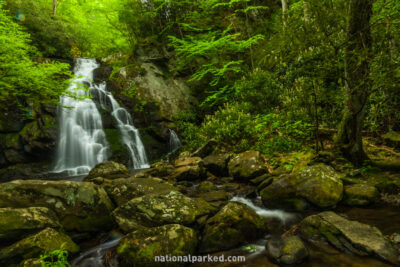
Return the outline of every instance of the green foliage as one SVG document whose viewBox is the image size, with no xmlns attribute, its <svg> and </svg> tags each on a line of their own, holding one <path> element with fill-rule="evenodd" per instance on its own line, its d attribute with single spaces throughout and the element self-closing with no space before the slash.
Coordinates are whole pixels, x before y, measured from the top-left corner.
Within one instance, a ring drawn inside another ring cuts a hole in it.
<svg viewBox="0 0 400 267">
<path fill-rule="evenodd" d="M 68 251 L 64 250 L 62 246 L 60 249 L 45 253 L 46 254 L 41 255 L 39 259 L 41 262 L 42 267 L 69 267 L 71 266 L 68 261 Z"/>
<path fill-rule="evenodd" d="M 206 117 L 199 127 L 192 122 L 192 118 L 180 118 L 179 122 L 177 125 L 185 139 L 188 148 L 193 150 L 197 148 L 208 140 L 212 138 L 230 147 L 236 152 L 240 152 L 251 149 L 255 149 L 265 153 L 281 152 L 301 149 L 303 145 L 310 141 L 311 135 L 311 129 L 310 125 L 301 121 L 293 121 L 285 120 L 281 115 L 274 113 L 263 115 L 252 115 L 246 111 L 246 105 L 234 104 L 226 104 L 213 114 Z"/>
<path fill-rule="evenodd" d="M 31 45 L 29 34 L 25 33 L 22 28 L 8 16 L 2 7 L 3 1 L 0 1 L 0 98 L 0 106 L 3 111 L 14 107 L 25 108 L 36 103 L 57 103 L 59 96 L 65 93 L 68 83 L 67 79 L 70 75 L 68 64 L 55 63 L 50 61 L 40 62 L 40 59 L 32 60 L 32 58 L 39 58 L 40 55 L 34 46 Z"/>
</svg>

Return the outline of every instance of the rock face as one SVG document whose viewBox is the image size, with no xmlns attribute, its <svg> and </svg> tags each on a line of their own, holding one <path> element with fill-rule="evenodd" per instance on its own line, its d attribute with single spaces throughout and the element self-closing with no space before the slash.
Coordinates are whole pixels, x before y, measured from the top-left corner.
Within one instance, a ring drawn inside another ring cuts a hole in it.
<svg viewBox="0 0 400 267">
<path fill-rule="evenodd" d="M 95 231 L 109 229 L 112 225 L 112 220 L 110 214 L 113 208 L 113 205 L 103 188 L 91 183 L 65 181 L 18 180 L 0 184 L 0 208 L 9 207 L 14 208 L 37 207 L 46 207 L 54 211 L 57 215 L 61 223 L 66 230 L 87 231 Z"/>
<path fill-rule="evenodd" d="M 177 188 L 170 184 L 159 178 L 150 177 L 146 178 L 138 178 L 132 177 L 125 179 L 126 178 L 112 180 L 102 179 L 96 179 L 92 181 L 102 186 L 113 201 L 118 206 L 124 205 L 125 203 L 134 198 L 140 197 L 147 194 L 166 194 L 172 191 L 177 191 Z"/>
<path fill-rule="evenodd" d="M 299 210 L 304 209 L 307 205 L 307 203 L 311 203 L 321 208 L 333 207 L 341 200 L 343 191 L 343 185 L 339 175 L 334 171 L 332 167 L 322 164 L 318 164 L 306 168 L 302 171 L 298 173 L 284 174 L 278 177 L 268 186 L 261 190 L 260 194 L 264 205 L 269 206 L 281 207 Z"/>
<path fill-rule="evenodd" d="M 319 239 L 325 240 L 338 249 L 342 251 L 350 250 L 352 252 L 359 255 L 370 255 L 375 256 L 394 264 L 398 263 L 398 253 L 389 240 L 385 238 L 377 228 L 355 221 L 351 221 L 344 218 L 331 211 L 327 211 L 305 218 L 300 225 L 301 234 L 306 238 Z"/>
<path fill-rule="evenodd" d="M 29 208 L 21 208 L 17 209 L 11 208 L 0 208 L 0 240 L 14 240 L 19 239 L 36 231 L 49 227 L 56 228 L 60 228 L 61 226 L 55 213 L 47 208 L 43 207 L 33 207 Z"/>
<path fill-rule="evenodd" d="M 199 180 L 204 178 L 206 173 L 205 171 L 204 164 L 201 158 L 199 157 L 188 157 L 190 158 L 185 158 L 183 159 L 179 158 L 175 163 L 175 168 L 172 173 L 169 177 L 170 179 L 178 181 L 188 181 Z"/>
<path fill-rule="evenodd" d="M 198 218 L 211 213 L 214 209 L 205 201 L 200 199 L 192 199 L 185 196 L 181 193 L 176 191 L 172 191 L 165 195 L 153 195 L 151 194 L 132 199 L 124 205 L 116 209 L 113 213 L 115 219 L 122 230 L 129 232 L 145 226 L 146 227 L 151 227 L 169 224 L 180 224 L 188 226 L 193 225 Z"/>
<path fill-rule="evenodd" d="M 236 247 L 243 243 L 243 242 L 262 237 L 265 227 L 263 218 L 254 212 L 251 208 L 244 204 L 236 202 L 230 202 L 222 208 L 218 213 L 207 221 L 204 229 L 203 236 L 200 246 L 200 251 L 201 253 L 221 251 Z"/>
<path fill-rule="evenodd" d="M 269 257 L 270 257 L 279 263 L 286 265 L 292 265 L 300 263 L 306 258 L 307 258 L 309 254 L 307 249 L 301 239 L 297 236 L 290 236 L 276 242 L 270 240 L 266 246 L 266 250 Z"/>
<path fill-rule="evenodd" d="M 218 146 L 218 142 L 216 140 L 212 139 L 208 141 L 194 152 L 191 155 L 191 157 L 197 157 L 204 158 L 211 154 L 216 148 Z"/>
<path fill-rule="evenodd" d="M 366 184 L 355 184 L 353 185 L 349 185 L 344 187 L 344 203 L 351 206 L 361 206 L 371 204 L 375 202 L 378 198 L 379 197 L 379 193 L 375 186 Z"/>
<path fill-rule="evenodd" d="M 227 176 L 229 175 L 227 167 L 228 163 L 230 159 L 230 155 L 228 154 L 219 154 L 215 155 L 210 155 L 204 158 L 203 160 L 205 168 L 213 174 L 217 176 L 221 176 L 222 177 Z"/>
<path fill-rule="evenodd" d="M 162 162 L 158 162 L 151 165 L 152 169 L 151 169 L 145 173 L 147 173 L 152 176 L 157 177 L 164 177 L 168 176 L 173 173 L 174 167 L 172 164 L 164 161 L 160 161 Z"/>
<path fill-rule="evenodd" d="M 49 252 L 58 249 L 63 246 L 63 248 L 71 253 L 75 253 L 79 251 L 79 247 L 66 235 L 51 228 L 46 228 L 40 232 L 23 239 L 12 245 L 8 247 L 3 248 L 0 252 L 0 262 L 2 266 L 9 266 L 14 263 L 18 263 L 25 259 L 33 258 L 38 257 L 45 252 Z"/>
<path fill-rule="evenodd" d="M 193 229 L 177 224 L 171 224 L 158 227 L 141 229 L 133 232 L 129 234 L 120 240 L 117 252 L 121 266 L 125 267 L 136 266 L 181 266 L 183 263 L 174 263 L 163 261 L 163 258 L 160 258 L 160 262 L 155 262 L 155 256 L 163 256 L 167 255 L 174 256 L 185 256 L 190 254 L 193 255 L 197 245 L 197 240 L 196 233 Z"/>
<path fill-rule="evenodd" d="M 57 125 L 55 117 L 55 110 L 48 109 L 44 106 L 35 106 L 29 111 L 32 118 L 29 120 L 24 120 L 20 111 L 12 111 L 7 114 L 0 115 L 0 167 L 4 167 L 15 164 L 30 162 L 35 162 L 48 159 L 53 153 L 55 149 L 55 143 L 57 135 Z"/>
<path fill-rule="evenodd" d="M 99 163 L 90 171 L 88 175 L 85 179 L 85 181 L 89 181 L 97 177 L 101 177 L 106 179 L 110 179 L 125 178 L 129 177 L 129 170 L 122 164 L 116 162 L 110 161 L 107 162 Z"/>
<path fill-rule="evenodd" d="M 263 174 L 267 173 L 268 171 L 264 165 L 264 162 L 259 152 L 257 151 L 247 151 L 238 155 L 229 161 L 228 165 L 229 175 L 239 180 L 248 180 L 254 178 Z"/>
</svg>

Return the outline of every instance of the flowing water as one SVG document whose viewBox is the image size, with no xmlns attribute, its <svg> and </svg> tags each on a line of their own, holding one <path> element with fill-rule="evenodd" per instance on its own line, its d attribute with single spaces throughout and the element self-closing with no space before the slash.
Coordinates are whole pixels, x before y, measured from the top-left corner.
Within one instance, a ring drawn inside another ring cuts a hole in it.
<svg viewBox="0 0 400 267">
<path fill-rule="evenodd" d="M 88 173 L 92 167 L 101 162 L 105 161 L 110 153 L 109 148 L 103 128 L 101 116 L 93 100 L 89 98 L 81 100 L 64 95 L 61 99 L 61 106 L 58 111 L 60 132 L 59 136 L 56 165 L 54 171 L 58 172 L 62 172 L 66 171 L 69 175 L 76 175 Z M 76 76 L 68 89 L 69 92 L 75 93 L 81 97 L 87 96 L 87 91 L 83 89 L 82 83 L 89 84 L 90 88 L 94 86 L 92 82 L 94 69 L 99 67 L 95 60 L 91 59 L 77 59 L 76 65 L 73 71 Z"/>
<path fill-rule="evenodd" d="M 88 92 L 83 88 L 82 84 L 89 84 L 90 93 L 99 96 L 100 104 L 102 107 L 111 109 L 111 113 L 115 120 L 122 137 L 122 143 L 125 144 L 130 155 L 131 167 L 136 168 L 149 168 L 147 157 L 138 130 L 134 126 L 130 114 L 123 108 L 119 105 L 110 92 L 107 91 L 105 83 L 97 84 L 93 83 L 93 71 L 100 66 L 95 59 L 79 58 L 74 69 L 74 73 L 77 77 L 72 82 L 68 91 L 76 94 L 80 97 L 86 97 L 82 100 L 65 96 L 61 97 L 61 106 L 58 111 L 60 130 L 58 144 L 56 165 L 54 169 L 55 172 L 67 172 L 69 176 L 85 174 L 98 163 L 106 161 L 111 153 L 103 127 L 101 116 L 93 99 L 88 97 Z"/>
<path fill-rule="evenodd" d="M 92 94 L 96 94 L 102 108 L 110 110 L 112 115 L 116 121 L 117 125 L 122 137 L 122 143 L 126 146 L 130 156 L 130 167 L 137 169 L 150 168 L 146 154 L 145 149 L 140 137 L 139 130 L 134 126 L 133 121 L 131 116 L 126 109 L 120 106 L 111 93 L 112 92 L 107 91 L 107 87 L 105 82 L 93 86 L 95 87 L 91 90 Z"/>
<path fill-rule="evenodd" d="M 111 249 L 117 246 L 120 239 L 121 238 L 116 238 L 118 239 L 115 239 L 99 245 L 83 253 L 78 257 L 74 259 L 71 263 L 71 267 L 103 267 L 105 266 L 104 259 L 105 254 Z M 109 267 L 110 266 L 112 264 L 108 264 Z"/>
<path fill-rule="evenodd" d="M 169 144 L 169 153 L 173 153 L 179 149 L 182 145 L 180 140 L 178 136 L 174 130 L 170 129 L 169 130 L 170 135 Z"/>
</svg>

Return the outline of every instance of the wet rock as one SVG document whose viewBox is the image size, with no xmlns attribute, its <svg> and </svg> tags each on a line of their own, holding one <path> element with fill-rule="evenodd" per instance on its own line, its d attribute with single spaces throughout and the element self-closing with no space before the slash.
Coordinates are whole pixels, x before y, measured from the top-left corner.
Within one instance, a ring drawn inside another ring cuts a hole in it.
<svg viewBox="0 0 400 267">
<path fill-rule="evenodd" d="M 27 235 L 31 234 L 36 231 L 38 231 L 47 227 L 60 228 L 61 226 L 55 213 L 47 208 L 43 207 L 32 207 L 30 208 L 0 208 L 0 240 L 13 240 L 20 239 Z"/>
<path fill-rule="evenodd" d="M 85 177 L 85 181 L 91 181 L 93 178 L 100 177 L 107 179 L 110 179 L 125 178 L 129 177 L 129 170 L 122 164 L 116 162 L 110 161 L 106 162 L 105 162 L 97 164 L 89 173 L 87 177 Z"/>
<path fill-rule="evenodd" d="M 0 263 L 3 266 L 9 266 L 12 264 L 20 263 L 22 260 L 26 259 L 39 257 L 42 253 L 53 251 L 61 248 L 61 247 L 71 253 L 75 253 L 79 251 L 79 247 L 66 235 L 51 228 L 47 228 L 36 234 L 32 235 L 13 244 L 0 250 Z"/>
<path fill-rule="evenodd" d="M 284 174 L 274 179 L 274 181 L 268 186 L 263 189 L 260 193 L 263 203 L 267 206 L 289 208 L 291 209 L 302 210 L 307 207 L 307 203 L 311 203 L 321 208 L 333 207 L 342 199 L 343 185 L 339 175 L 334 170 L 332 167 L 322 164 L 318 164 L 306 168 L 302 171 L 298 173 Z"/>
<path fill-rule="evenodd" d="M 204 178 L 206 174 L 203 161 L 200 157 L 192 157 L 188 158 L 184 158 L 184 159 L 179 158 L 175 163 L 175 168 L 171 175 L 168 177 L 173 180 L 180 181 L 186 180 L 187 181 L 200 180 Z"/>
<path fill-rule="evenodd" d="M 248 180 L 264 174 L 268 172 L 267 168 L 264 165 L 263 159 L 258 151 L 247 151 L 240 154 L 233 158 L 229 161 L 228 166 L 229 174 L 236 179 L 243 180 Z"/>
<path fill-rule="evenodd" d="M 330 211 L 326 211 L 306 218 L 301 222 L 300 227 L 301 234 L 306 238 L 317 239 L 321 239 L 327 241 L 336 248 L 342 251 L 349 251 L 362 256 L 367 255 L 376 256 L 384 260 L 394 264 L 398 263 L 398 253 L 389 240 L 385 238 L 381 232 L 375 227 L 355 221 L 349 220 Z"/>
<path fill-rule="evenodd" d="M 379 193 L 375 186 L 367 184 L 355 184 L 353 185 L 348 185 L 344 187 L 344 203 L 351 206 L 359 206 L 368 205 L 373 203 L 378 199 L 379 195 Z"/>
<path fill-rule="evenodd" d="M 218 142 L 214 139 L 210 139 L 212 140 L 207 141 L 207 143 L 205 144 L 194 152 L 194 153 L 191 154 L 191 157 L 197 157 L 204 158 L 211 154 L 215 149 L 218 145 Z"/>
<path fill-rule="evenodd" d="M 209 192 L 217 190 L 217 186 L 213 183 L 210 181 L 204 181 L 200 183 L 198 190 L 201 192 Z"/>
<path fill-rule="evenodd" d="M 124 205 L 125 203 L 134 198 L 140 197 L 147 194 L 166 194 L 172 191 L 177 191 L 177 188 L 171 184 L 159 178 L 151 177 L 137 178 L 133 177 L 124 179 L 126 178 L 112 180 L 100 179 L 96 179 L 92 181 L 102 186 L 113 201 L 118 206 Z"/>
<path fill-rule="evenodd" d="M 193 199 L 185 196 L 181 193 L 176 191 L 172 191 L 165 195 L 147 195 L 130 200 L 124 205 L 116 209 L 113 213 L 115 219 L 121 229 L 126 232 L 132 231 L 142 227 L 153 227 L 168 224 L 172 224 L 176 223 L 188 226 L 193 225 L 198 217 L 209 214 L 215 210 L 206 201 L 199 199 Z"/>
<path fill-rule="evenodd" d="M 230 159 L 230 154 L 225 153 L 227 154 L 222 154 L 210 155 L 206 157 L 203 159 L 204 165 L 207 170 L 213 174 L 217 176 L 223 177 L 228 175 L 228 171 L 227 166 Z"/>
<path fill-rule="evenodd" d="M 291 236 L 287 237 L 282 240 L 271 240 L 267 243 L 266 248 L 267 253 L 269 257 L 273 259 L 279 263 L 286 265 L 293 265 L 301 263 L 304 259 L 308 257 L 309 253 L 302 240 L 297 236 Z"/>
<path fill-rule="evenodd" d="M 66 181 L 18 180 L 0 184 L 0 208 L 8 207 L 15 208 L 38 207 L 47 207 L 56 213 L 61 223 L 66 230 L 73 231 L 96 231 L 109 229 L 113 225 L 110 214 L 113 209 L 113 205 L 103 188 L 91 183 Z"/>
<path fill-rule="evenodd" d="M 229 197 L 228 198 L 228 194 L 225 191 L 221 190 L 216 190 L 218 191 L 207 192 L 203 192 L 199 194 L 197 194 L 197 197 L 201 198 L 207 201 L 208 202 L 223 201 L 227 201 Z"/>
<path fill-rule="evenodd" d="M 22 267 L 41 267 L 46 263 L 42 260 L 38 259 L 26 259 L 28 260 L 24 260 L 20 265 Z"/>
<path fill-rule="evenodd" d="M 155 163 L 151 166 L 152 168 L 147 173 L 155 177 L 165 177 L 171 175 L 174 169 L 174 166 L 171 164 L 167 162 L 163 161 Z"/>
<path fill-rule="evenodd" d="M 185 256 L 194 254 L 197 244 L 196 232 L 192 229 L 178 224 L 171 224 L 152 228 L 146 228 L 137 230 L 129 234 L 120 240 L 117 250 L 119 261 L 122 267 L 139 266 L 182 266 L 182 263 L 167 262 L 164 258 L 159 258 L 160 262 L 155 262 L 155 256 Z"/>
<path fill-rule="evenodd" d="M 244 204 L 236 202 L 230 202 L 222 208 L 218 213 L 207 221 L 204 229 L 199 251 L 202 253 L 226 250 L 237 247 L 247 241 L 262 237 L 265 227 L 263 218 L 257 214 L 251 208 Z"/>
</svg>

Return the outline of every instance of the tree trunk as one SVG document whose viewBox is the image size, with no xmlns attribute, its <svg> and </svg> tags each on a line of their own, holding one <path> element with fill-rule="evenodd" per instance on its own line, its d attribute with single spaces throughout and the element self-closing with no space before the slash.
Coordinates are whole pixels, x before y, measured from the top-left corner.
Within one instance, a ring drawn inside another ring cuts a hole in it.
<svg viewBox="0 0 400 267">
<path fill-rule="evenodd" d="M 54 17 L 56 15 L 57 7 L 57 0 L 53 0 L 52 3 L 52 12 Z"/>
<path fill-rule="evenodd" d="M 284 0 L 280 1 L 282 2 L 282 18 L 284 26 L 286 26 L 286 20 L 288 8 L 288 0 Z"/>
<path fill-rule="evenodd" d="M 347 100 L 344 114 L 338 130 L 337 144 L 347 159 L 357 166 L 359 166 L 368 158 L 363 148 L 361 131 L 362 131 L 365 114 L 366 104 L 370 94 L 370 80 L 369 78 L 370 68 L 371 48 L 372 44 L 370 28 L 370 20 L 372 13 L 372 6 L 373 0 L 350 0 L 349 19 L 347 29 L 347 33 L 345 51 L 345 73 L 347 88 Z"/>
</svg>

